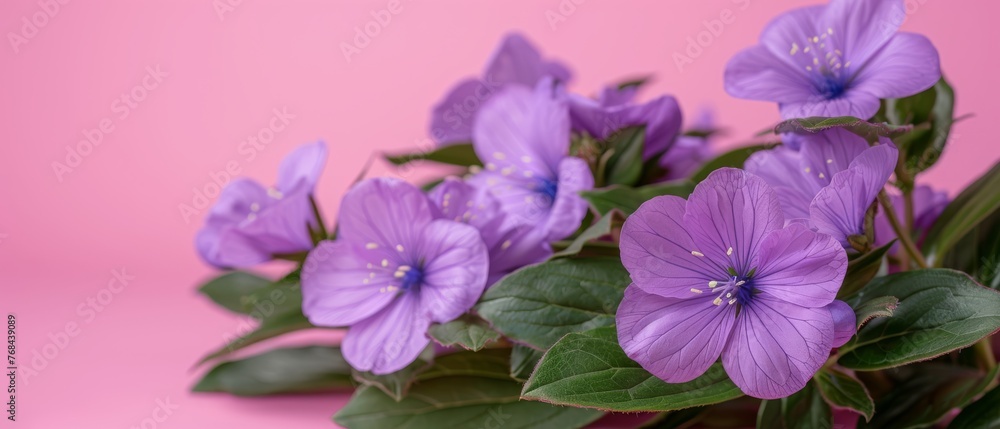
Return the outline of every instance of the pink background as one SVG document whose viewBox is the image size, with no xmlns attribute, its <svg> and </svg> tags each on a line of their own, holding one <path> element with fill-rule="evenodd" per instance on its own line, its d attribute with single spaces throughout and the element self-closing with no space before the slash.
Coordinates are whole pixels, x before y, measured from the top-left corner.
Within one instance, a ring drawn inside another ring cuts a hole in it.
<svg viewBox="0 0 1000 429">
<path fill-rule="evenodd" d="M 333 153 L 318 191 L 325 213 L 332 219 L 340 196 L 373 151 L 412 151 L 427 145 L 426 128 L 430 106 L 459 78 L 477 74 L 502 34 L 514 28 L 524 32 L 549 56 L 561 58 L 575 69 L 574 89 L 589 94 L 605 82 L 651 73 L 656 79 L 644 96 L 673 92 L 687 112 L 712 104 L 729 133 L 723 145 L 735 145 L 777 121 L 777 109 L 770 104 L 732 99 L 722 91 L 722 71 L 729 56 L 752 43 L 768 20 L 787 8 L 816 2 L 759 0 L 585 2 L 551 27 L 545 13 L 558 13 L 560 1 L 402 1 L 402 10 L 348 63 L 340 50 L 389 0 L 325 2 L 245 1 L 219 17 L 211 0 L 146 2 L 110 0 L 66 4 L 24 44 L 0 46 L 4 143 L 1 159 L 0 216 L 0 311 L 18 314 L 19 365 L 25 366 L 73 322 L 79 330 L 37 374 L 20 380 L 18 428 L 121 428 L 137 426 L 152 415 L 158 399 L 177 405 L 159 428 L 268 427 L 326 428 L 345 396 L 331 395 L 254 399 L 187 393 L 204 368 L 192 372 L 191 365 L 205 352 L 218 346 L 246 321 L 215 308 L 195 294 L 195 287 L 214 272 L 197 259 L 192 242 L 203 212 L 186 221 L 178 209 L 232 162 L 244 174 L 271 183 L 279 160 L 296 145 L 323 138 Z M 998 40 L 996 1 L 906 0 L 911 13 L 903 28 L 929 35 L 940 51 L 944 70 L 958 92 L 958 114 L 977 114 L 957 126 L 943 160 L 925 178 L 953 193 L 994 164 L 1000 152 L 994 139 L 998 62 L 990 44 Z M 66 162 L 67 150 L 103 122 L 114 127 L 94 150 L 59 181 L 51 163 Z M 727 8 L 735 18 L 681 71 L 672 58 Z M 242 140 L 268 126 L 274 108 L 295 116 L 252 161 L 238 149 Z M 0 1 L 0 31 L 16 33 L 42 7 L 34 0 Z M 126 116 L 118 98 L 142 83 L 148 66 L 168 73 Z M 135 278 L 117 293 L 105 292 L 115 268 Z M 100 295 L 113 300 L 92 315 L 79 308 Z M 374 174 L 399 174 L 376 161 Z M 404 172 L 415 181 L 423 172 Z"/>
</svg>

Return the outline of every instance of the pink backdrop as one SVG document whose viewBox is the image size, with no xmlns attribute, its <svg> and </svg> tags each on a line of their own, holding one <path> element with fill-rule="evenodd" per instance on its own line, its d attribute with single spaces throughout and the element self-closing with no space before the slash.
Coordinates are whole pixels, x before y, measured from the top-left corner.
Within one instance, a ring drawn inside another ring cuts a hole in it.
<svg viewBox="0 0 1000 429">
<path fill-rule="evenodd" d="M 672 92 L 687 111 L 711 104 L 730 133 L 723 144 L 735 145 L 778 119 L 773 105 L 729 98 L 722 89 L 723 64 L 738 50 L 753 43 L 767 20 L 786 9 L 815 2 L 810 0 L 610 1 L 425 1 L 403 0 L 377 35 L 347 61 L 342 50 L 389 0 L 342 2 L 208 0 L 167 2 L 12 0 L 0 2 L 0 26 L 9 45 L 0 46 L 4 130 L 0 222 L 0 311 L 17 313 L 20 366 L 33 366 L 38 372 L 20 380 L 18 428 L 126 428 L 158 416 L 157 428 L 266 427 L 329 428 L 329 418 L 346 399 L 336 395 L 249 399 L 187 393 L 202 370 L 190 370 L 197 358 L 247 322 L 214 308 L 195 294 L 195 286 L 213 272 L 196 258 L 192 242 L 204 211 L 184 218 L 178 206 L 197 203 L 194 191 L 212 183 L 212 174 L 229 168 L 269 183 L 282 156 L 298 144 L 325 138 L 333 153 L 318 191 L 325 213 L 333 215 L 341 194 L 373 151 L 413 150 L 425 144 L 429 108 L 457 79 L 478 73 L 503 32 L 520 29 L 549 55 L 561 58 L 575 69 L 574 89 L 589 94 L 606 81 L 654 73 L 656 81 L 644 95 Z M 943 160 L 925 177 L 953 193 L 995 163 L 999 154 L 994 137 L 998 62 L 989 45 L 999 37 L 995 19 L 1000 9 L 994 1 L 906 0 L 910 15 L 903 28 L 929 35 L 940 51 L 944 70 L 958 92 L 958 114 L 977 114 L 957 126 Z M 66 152 L 87 136 L 101 143 L 78 159 Z M 257 134 L 274 139 L 252 155 L 241 142 Z M 726 9 L 733 19 L 701 37 L 701 46 L 688 48 Z M 110 285 L 113 270 L 122 270 L 131 280 Z M 673 54 L 691 56 L 692 62 L 678 69 Z M 376 162 L 374 174 L 399 174 Z M 331 336 L 322 333 L 288 341 L 301 342 Z M 52 167 L 57 161 L 67 166 L 58 173 Z M 403 174 L 415 180 L 420 172 Z"/>
</svg>

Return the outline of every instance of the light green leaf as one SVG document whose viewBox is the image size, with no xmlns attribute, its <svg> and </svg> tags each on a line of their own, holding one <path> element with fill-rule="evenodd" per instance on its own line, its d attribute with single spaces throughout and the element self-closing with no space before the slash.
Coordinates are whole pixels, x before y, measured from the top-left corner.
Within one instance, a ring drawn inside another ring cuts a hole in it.
<svg viewBox="0 0 1000 429">
<path fill-rule="evenodd" d="M 580 253 L 588 242 L 611 234 L 612 228 L 616 225 L 620 226 L 624 220 L 624 215 L 615 208 L 599 220 L 586 229 L 581 233 L 564 249 L 553 254 L 551 258 L 557 258 L 576 255 Z"/>
<path fill-rule="evenodd" d="M 876 141 L 878 137 L 886 137 L 893 138 L 904 134 L 910 131 L 912 127 L 891 125 L 883 123 L 871 123 L 855 117 L 845 116 L 841 117 L 813 117 L 789 119 L 778 124 L 773 131 L 777 134 L 788 133 L 816 133 L 835 128 L 843 128 L 870 141 Z"/>
<path fill-rule="evenodd" d="M 511 353 L 510 372 L 510 376 L 520 381 L 527 381 L 545 352 L 525 346 L 519 344 L 515 344 Z"/>
<path fill-rule="evenodd" d="M 637 183 L 642 176 L 643 166 L 643 155 L 646 130 L 644 126 L 621 128 L 608 138 L 609 151 L 613 151 L 606 164 L 606 171 L 604 175 L 606 184 L 615 184 L 631 186 Z"/>
<path fill-rule="evenodd" d="M 612 210 L 617 209 L 626 214 L 630 214 L 637 210 L 641 204 L 657 196 L 666 195 L 672 195 L 687 198 L 693 190 L 694 184 L 686 180 L 681 180 L 648 185 L 636 188 L 621 186 L 613 186 L 581 192 L 582 195 L 598 213 L 607 214 Z"/>
<path fill-rule="evenodd" d="M 824 400 L 819 391 L 810 382 L 805 388 L 786 398 L 762 401 L 759 411 L 757 423 L 757 428 L 766 429 L 830 429 L 832 425 L 832 411 L 830 407 Z"/>
<path fill-rule="evenodd" d="M 456 345 L 472 351 L 477 351 L 483 348 L 486 344 L 497 340 L 501 338 L 500 334 L 489 327 L 488 323 L 478 317 L 466 314 L 455 320 L 444 324 L 438 324 L 431 326 L 428 333 L 435 341 L 444 346 L 452 346 Z"/>
<path fill-rule="evenodd" d="M 861 328 L 869 321 L 875 318 L 882 317 L 891 317 L 899 304 L 899 299 L 893 296 L 885 296 L 881 297 L 875 297 L 860 303 L 854 309 L 857 320 L 857 328 Z"/>
<path fill-rule="evenodd" d="M 574 259 L 557 259 L 521 269 L 503 278 L 486 292 L 474 310 L 490 323 L 492 327 L 511 339 L 541 350 L 546 349 L 565 334 L 614 324 L 614 316 L 630 277 L 617 258 L 578 258 Z"/>
<path fill-rule="evenodd" d="M 239 271 L 232 271 L 217 277 L 202 285 L 198 290 L 219 305 L 235 313 L 242 314 L 249 314 L 253 309 L 250 297 L 254 294 L 266 289 L 272 285 L 273 281 L 247 272 Z"/>
<path fill-rule="evenodd" d="M 875 404 L 865 385 L 855 377 L 839 370 L 832 368 L 824 368 L 814 376 L 814 382 L 817 389 L 830 405 L 852 410 L 864 416 L 866 421 L 870 421 L 875 411 Z"/>
<path fill-rule="evenodd" d="M 398 166 L 407 164 L 417 160 L 423 160 L 452 165 L 467 167 L 482 164 L 475 152 L 471 143 L 462 143 L 435 148 L 431 151 L 397 155 L 386 155 L 385 159 L 391 163 Z"/>
<path fill-rule="evenodd" d="M 548 350 L 525 385 L 522 393 L 525 398 L 539 400 L 549 403 L 624 412 L 645 411 L 670 411 L 727 401 L 742 396 L 742 392 L 728 379 L 720 363 L 713 365 L 705 374 L 690 382 L 674 384 L 667 383 L 646 371 L 637 363 L 628 358 L 618 343 L 615 326 L 607 326 L 588 331 L 568 334 Z"/>
<path fill-rule="evenodd" d="M 417 378 L 419 374 L 429 369 L 434 359 L 434 346 L 428 346 L 418 357 L 415 361 L 411 363 L 401 370 L 388 374 L 375 374 L 371 372 L 359 371 L 354 371 L 353 376 L 356 381 L 365 385 L 377 388 L 382 391 L 387 395 L 397 401 L 401 400 L 407 393 L 411 385 Z"/>
</svg>

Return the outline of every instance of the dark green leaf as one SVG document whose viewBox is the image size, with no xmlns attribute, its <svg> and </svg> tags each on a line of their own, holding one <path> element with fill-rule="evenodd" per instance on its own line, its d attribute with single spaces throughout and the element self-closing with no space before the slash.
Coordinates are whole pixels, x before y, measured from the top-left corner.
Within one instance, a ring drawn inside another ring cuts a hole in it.
<svg viewBox="0 0 1000 429">
<path fill-rule="evenodd" d="M 635 188 L 620 186 L 613 186 L 582 192 L 581 194 L 598 213 L 605 214 L 616 208 L 626 214 L 631 214 L 643 203 L 657 196 L 666 195 L 672 195 L 687 198 L 694 188 L 694 184 L 685 180 L 648 185 Z"/>
<path fill-rule="evenodd" d="M 943 261 L 942 255 L 946 254 L 969 233 L 1000 208 L 1000 181 L 1000 162 L 988 172 L 958 195 L 946 208 L 926 236 L 922 249 L 929 262 L 937 266 L 941 266 Z"/>
<path fill-rule="evenodd" d="M 954 118 L 954 91 L 943 77 L 933 87 L 923 92 L 906 98 L 885 100 L 884 113 L 891 124 L 900 125 L 917 125 L 913 132 L 899 136 L 895 141 L 901 151 L 905 164 L 911 175 L 921 172 L 934 165 L 939 158 L 947 140 Z"/>
<path fill-rule="evenodd" d="M 423 160 L 459 166 L 467 167 L 482 164 L 475 152 L 471 143 L 464 143 L 445 146 L 426 152 L 421 152 L 409 154 L 393 155 L 386 155 L 385 159 L 391 163 L 398 166 L 407 164 L 413 161 L 419 160 Z"/>
<path fill-rule="evenodd" d="M 471 352 L 460 352 L 446 354 L 436 357 L 433 365 L 415 376 L 416 381 L 449 376 L 471 376 L 509 381 L 511 378 L 509 374 L 510 358 L 511 353 L 510 349 L 487 349 L 475 353 Z"/>
<path fill-rule="evenodd" d="M 439 358 L 433 367 L 419 376 L 420 381 L 412 387 L 409 394 L 398 402 L 378 389 L 365 386 L 357 390 L 349 403 L 334 416 L 336 424 L 353 429 L 437 429 L 441 428 L 470 429 L 493 428 L 518 429 L 580 428 L 601 417 L 603 413 L 593 410 L 553 406 L 545 403 L 520 400 L 520 383 L 508 377 L 506 364 L 496 365 L 494 356 L 507 350 L 485 350 L 479 353 L 461 352 Z M 470 374 L 468 370 L 471 364 L 482 366 Z"/>
<path fill-rule="evenodd" d="M 249 299 L 251 295 L 267 288 L 273 283 L 271 280 L 241 271 L 233 271 L 214 278 L 199 288 L 199 292 L 205 295 L 214 302 L 231 311 L 240 314 L 249 314 L 253 309 Z"/>
<path fill-rule="evenodd" d="M 674 384 L 667 383 L 646 371 L 637 363 L 628 358 L 618 343 L 615 326 L 607 326 L 588 331 L 568 334 L 548 351 L 524 387 L 523 397 L 556 404 L 625 412 L 642 411 L 670 411 L 727 401 L 742 396 L 742 392 L 728 379 L 720 363 L 713 365 L 705 374 L 690 382 Z"/>
<path fill-rule="evenodd" d="M 520 381 L 526 381 L 534 370 L 544 354 L 544 352 L 524 345 L 515 344 L 511 353 L 510 372 L 510 376 Z"/>
<path fill-rule="evenodd" d="M 620 129 L 608 138 L 609 149 L 614 151 L 606 164 L 605 183 L 611 185 L 616 184 L 630 186 L 636 184 L 642 176 L 645 133 L 645 125 Z"/>
<path fill-rule="evenodd" d="M 419 356 L 416 360 L 404 368 L 393 373 L 380 375 L 370 372 L 354 371 L 353 377 L 356 381 L 365 385 L 377 388 L 382 391 L 387 395 L 398 401 L 402 399 L 407 393 L 411 385 L 417 378 L 419 374 L 429 369 L 434 358 L 434 350 L 433 346 L 428 346 Z"/>
<path fill-rule="evenodd" d="M 1000 385 L 986 394 L 974 403 L 964 408 L 960 414 L 950 423 L 949 428 L 954 429 L 993 429 L 1000 428 Z"/>
<path fill-rule="evenodd" d="M 788 397 L 775 400 L 766 400 L 761 403 L 757 423 L 757 428 L 772 429 L 828 429 L 832 427 L 832 411 L 830 407 L 824 400 L 819 391 L 812 384 L 808 384 L 802 390 Z"/>
<path fill-rule="evenodd" d="M 244 335 L 238 337 L 234 337 L 227 335 L 224 337 L 227 343 L 219 349 L 203 357 L 198 364 L 201 364 L 213 359 L 224 356 L 233 352 L 265 340 L 270 339 L 288 333 L 300 330 L 308 329 L 314 327 L 300 312 L 296 313 L 276 314 L 272 317 L 264 319 L 256 329 Z"/>
<path fill-rule="evenodd" d="M 251 396 L 287 393 L 307 393 L 352 388 L 354 384 L 351 375 L 352 369 L 342 356 L 339 347 L 308 346 L 306 347 L 276 349 L 240 360 L 224 362 L 216 366 L 203 377 L 192 390 L 202 392 L 225 392 L 240 396 Z"/>
<path fill-rule="evenodd" d="M 639 88 L 647 84 L 652 80 L 652 76 L 643 76 L 641 77 L 633 78 L 621 82 L 617 84 L 617 88 L 620 90 L 631 88 Z"/>
<path fill-rule="evenodd" d="M 476 307 L 476 312 L 507 337 L 540 350 L 546 349 L 565 334 L 614 324 L 615 313 L 623 295 L 625 287 L 631 282 L 628 273 L 617 258 L 578 258 L 574 259 L 558 259 L 527 267 L 505 277 L 487 291 Z"/>
<path fill-rule="evenodd" d="M 845 116 L 841 117 L 814 117 L 790 119 L 779 123 L 774 130 L 775 134 L 788 133 L 816 133 L 835 128 L 843 128 L 870 141 L 875 141 L 879 137 L 886 137 L 893 138 L 904 134 L 910 130 L 911 126 L 899 126 L 880 123 L 871 123 L 855 117 Z"/>
<path fill-rule="evenodd" d="M 867 389 L 862 382 L 853 376 L 832 368 L 825 368 L 814 376 L 814 381 L 817 389 L 828 403 L 839 408 L 844 408 L 852 410 L 864 416 L 866 421 L 870 421 L 875 411 L 875 404 Z"/>
<path fill-rule="evenodd" d="M 842 299 L 855 294 L 871 281 L 880 270 L 884 256 L 895 243 L 895 238 L 890 243 L 860 255 L 850 260 L 844 281 L 838 293 L 838 298 Z"/>
<path fill-rule="evenodd" d="M 700 169 L 691 176 L 690 180 L 695 183 L 701 182 L 717 169 L 726 167 L 739 168 L 743 168 L 744 162 L 755 152 L 772 148 L 776 146 L 776 142 L 769 144 L 763 144 L 738 148 L 730 151 L 719 156 L 703 165 Z"/>
<path fill-rule="evenodd" d="M 964 407 L 977 395 L 983 392 L 996 377 L 997 370 L 985 375 L 977 370 L 956 366 L 933 364 L 925 364 L 914 368 L 914 375 L 906 379 L 902 384 L 898 385 L 876 404 L 877 413 L 869 423 L 859 422 L 858 429 L 913 429 L 930 427 L 943 418 L 953 409 Z"/>
<path fill-rule="evenodd" d="M 840 348 L 839 363 L 845 367 L 860 370 L 877 370 L 929 359 L 954 350 L 964 348 L 1000 329 L 1000 293 L 977 284 L 966 274 L 948 269 L 927 269 L 898 273 L 875 279 L 856 296 L 849 301 L 853 308 L 860 308 L 871 300 L 884 300 L 887 295 L 899 298 L 899 304 L 892 317 L 872 319 L 860 330 L 853 340 Z"/>
<path fill-rule="evenodd" d="M 981 283 L 995 289 L 1000 289 L 1000 240 L 996 239 L 1000 236 L 1000 210 L 996 210 L 981 221 L 960 239 L 944 256 L 940 265 L 969 273 Z"/>
<path fill-rule="evenodd" d="M 480 350 L 488 343 L 500 339 L 501 335 L 489 327 L 488 323 L 478 317 L 467 314 L 453 321 L 443 324 L 439 324 L 431 326 L 428 333 L 438 343 L 445 346 L 452 346 L 457 345 L 469 350 L 476 351 Z"/>
<path fill-rule="evenodd" d="M 611 234 L 613 226 L 616 224 L 620 226 L 624 219 L 624 215 L 619 211 L 614 209 L 581 233 L 564 249 L 553 254 L 552 258 L 571 256 L 579 254 L 586 244 L 591 241 Z"/>
</svg>

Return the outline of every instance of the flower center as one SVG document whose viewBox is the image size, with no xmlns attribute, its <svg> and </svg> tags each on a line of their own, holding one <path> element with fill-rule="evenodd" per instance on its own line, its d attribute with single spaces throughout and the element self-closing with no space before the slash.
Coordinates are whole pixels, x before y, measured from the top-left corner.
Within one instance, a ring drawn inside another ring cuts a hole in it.
<svg viewBox="0 0 1000 429">
<path fill-rule="evenodd" d="M 793 62 L 806 71 L 815 86 L 817 95 L 825 99 L 834 99 L 840 97 L 847 89 L 847 84 L 850 80 L 850 71 L 851 61 L 845 61 L 843 52 L 836 47 L 840 42 L 835 35 L 832 27 L 805 39 L 792 43 L 788 52 Z"/>
<path fill-rule="evenodd" d="M 753 300 L 755 290 L 751 274 L 742 276 L 732 275 L 728 278 L 724 280 L 714 280 L 707 282 L 708 289 L 691 288 L 691 293 L 702 294 L 707 292 L 716 295 L 712 302 L 715 305 L 731 305 L 736 304 L 741 307 L 749 304 Z M 734 273 L 736 269 L 730 268 L 730 274 Z"/>
<path fill-rule="evenodd" d="M 833 99 L 838 97 L 843 94 L 845 90 L 845 86 L 841 83 L 839 79 L 831 75 L 825 75 L 826 79 L 819 84 L 819 90 L 824 97 L 828 99 Z"/>
<path fill-rule="evenodd" d="M 546 197 L 548 201 L 554 201 L 558 191 L 558 183 L 554 181 L 547 179 L 539 179 L 536 184 L 535 191 L 541 194 Z"/>
<path fill-rule="evenodd" d="M 400 279 L 401 284 L 400 288 L 404 291 L 407 291 L 414 287 L 418 287 L 423 282 L 424 276 L 423 270 L 420 267 L 416 268 L 406 265 L 400 265 L 394 275 L 395 278 Z"/>
</svg>

